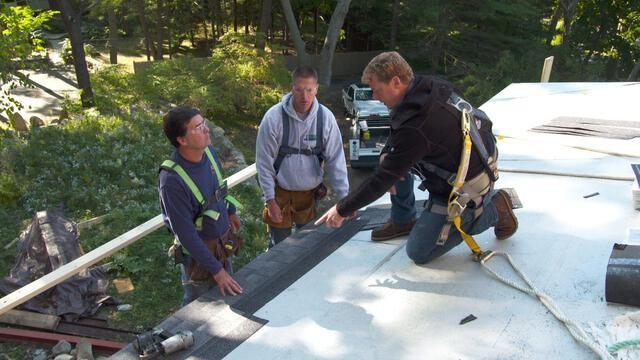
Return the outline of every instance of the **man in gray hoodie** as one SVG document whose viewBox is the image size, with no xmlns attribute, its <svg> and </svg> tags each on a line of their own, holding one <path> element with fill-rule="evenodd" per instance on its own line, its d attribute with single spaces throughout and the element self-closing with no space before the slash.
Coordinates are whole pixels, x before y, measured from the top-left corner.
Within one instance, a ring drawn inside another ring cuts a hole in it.
<svg viewBox="0 0 640 360">
<path fill-rule="evenodd" d="M 325 168 L 328 173 L 331 185 L 339 200 L 348 194 L 349 189 L 345 158 L 340 131 L 335 118 L 331 111 L 316 100 L 318 84 L 316 71 L 307 65 L 296 69 L 292 74 L 292 91 L 284 96 L 281 102 L 270 108 L 265 114 L 261 122 L 256 143 L 256 160 L 259 182 L 266 201 L 263 218 L 270 230 L 270 248 L 290 235 L 294 224 L 298 228 L 303 226 L 315 218 L 317 202 L 327 190 L 322 183 Z"/>
</svg>

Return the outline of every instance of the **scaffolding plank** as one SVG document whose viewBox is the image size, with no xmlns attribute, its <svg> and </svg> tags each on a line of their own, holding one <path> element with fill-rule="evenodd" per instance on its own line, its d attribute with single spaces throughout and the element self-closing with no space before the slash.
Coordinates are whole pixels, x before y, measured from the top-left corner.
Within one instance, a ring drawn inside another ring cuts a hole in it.
<svg viewBox="0 0 640 360">
<path fill-rule="evenodd" d="M 125 343 L 111 341 L 98 339 L 85 338 L 77 336 L 67 335 L 37 331 L 11 328 L 0 328 L 0 339 L 7 340 L 14 340 L 30 342 L 45 343 L 55 344 L 61 340 L 65 340 L 71 343 L 78 343 L 82 341 L 90 343 L 94 349 L 107 351 L 110 352 L 115 352 L 125 347 Z"/>
</svg>

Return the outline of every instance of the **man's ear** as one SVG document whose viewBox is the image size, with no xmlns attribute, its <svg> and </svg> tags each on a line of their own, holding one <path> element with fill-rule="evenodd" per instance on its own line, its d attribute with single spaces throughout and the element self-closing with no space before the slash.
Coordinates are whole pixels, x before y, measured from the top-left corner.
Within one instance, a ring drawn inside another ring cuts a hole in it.
<svg viewBox="0 0 640 360">
<path fill-rule="evenodd" d="M 390 81 L 391 86 L 395 89 L 401 88 L 402 82 L 398 76 L 394 76 Z"/>
<path fill-rule="evenodd" d="M 181 146 L 185 146 L 187 143 L 186 137 L 182 136 L 178 136 L 176 139 L 179 145 Z"/>
</svg>

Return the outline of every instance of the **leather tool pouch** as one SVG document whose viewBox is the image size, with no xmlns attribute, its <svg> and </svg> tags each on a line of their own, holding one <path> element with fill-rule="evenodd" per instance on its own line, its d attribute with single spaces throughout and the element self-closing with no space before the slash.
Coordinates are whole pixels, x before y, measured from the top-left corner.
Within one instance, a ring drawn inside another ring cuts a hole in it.
<svg viewBox="0 0 640 360">
<path fill-rule="evenodd" d="M 321 182 L 319 186 L 314 189 L 314 196 L 317 203 L 319 201 L 326 197 L 328 191 L 326 186 L 322 183 Z"/>
<path fill-rule="evenodd" d="M 219 238 L 211 240 L 203 241 L 209 250 L 214 256 L 217 259 L 227 268 L 227 262 L 229 257 L 238 255 L 240 250 L 244 246 L 244 241 L 230 230 Z M 189 277 L 193 281 L 204 281 L 212 277 L 212 275 L 207 269 L 196 262 L 195 260 L 191 259 L 188 270 Z"/>
</svg>

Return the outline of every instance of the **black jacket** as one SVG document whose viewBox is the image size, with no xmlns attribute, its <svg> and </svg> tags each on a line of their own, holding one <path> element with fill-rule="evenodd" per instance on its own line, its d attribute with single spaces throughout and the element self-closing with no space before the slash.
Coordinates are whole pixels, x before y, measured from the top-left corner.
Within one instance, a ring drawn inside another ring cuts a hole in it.
<svg viewBox="0 0 640 360">
<path fill-rule="evenodd" d="M 339 202 L 337 208 L 340 216 L 347 216 L 374 201 L 382 195 L 397 181 L 411 170 L 420 173 L 426 177 L 422 184 L 433 197 L 446 201 L 452 187 L 444 180 L 424 170 L 417 164 L 421 159 L 455 174 L 459 165 L 463 139 L 460 124 L 461 112 L 446 102 L 454 89 L 451 83 L 432 77 L 416 76 L 401 102 L 392 113 L 391 134 L 382 153 L 386 153 L 384 160 L 372 175 L 362 183 L 358 189 Z M 467 179 L 473 178 L 483 170 L 483 166 L 475 147 L 473 146 L 468 170 Z M 492 136 L 489 121 L 488 128 L 481 132 L 482 136 Z"/>
</svg>

